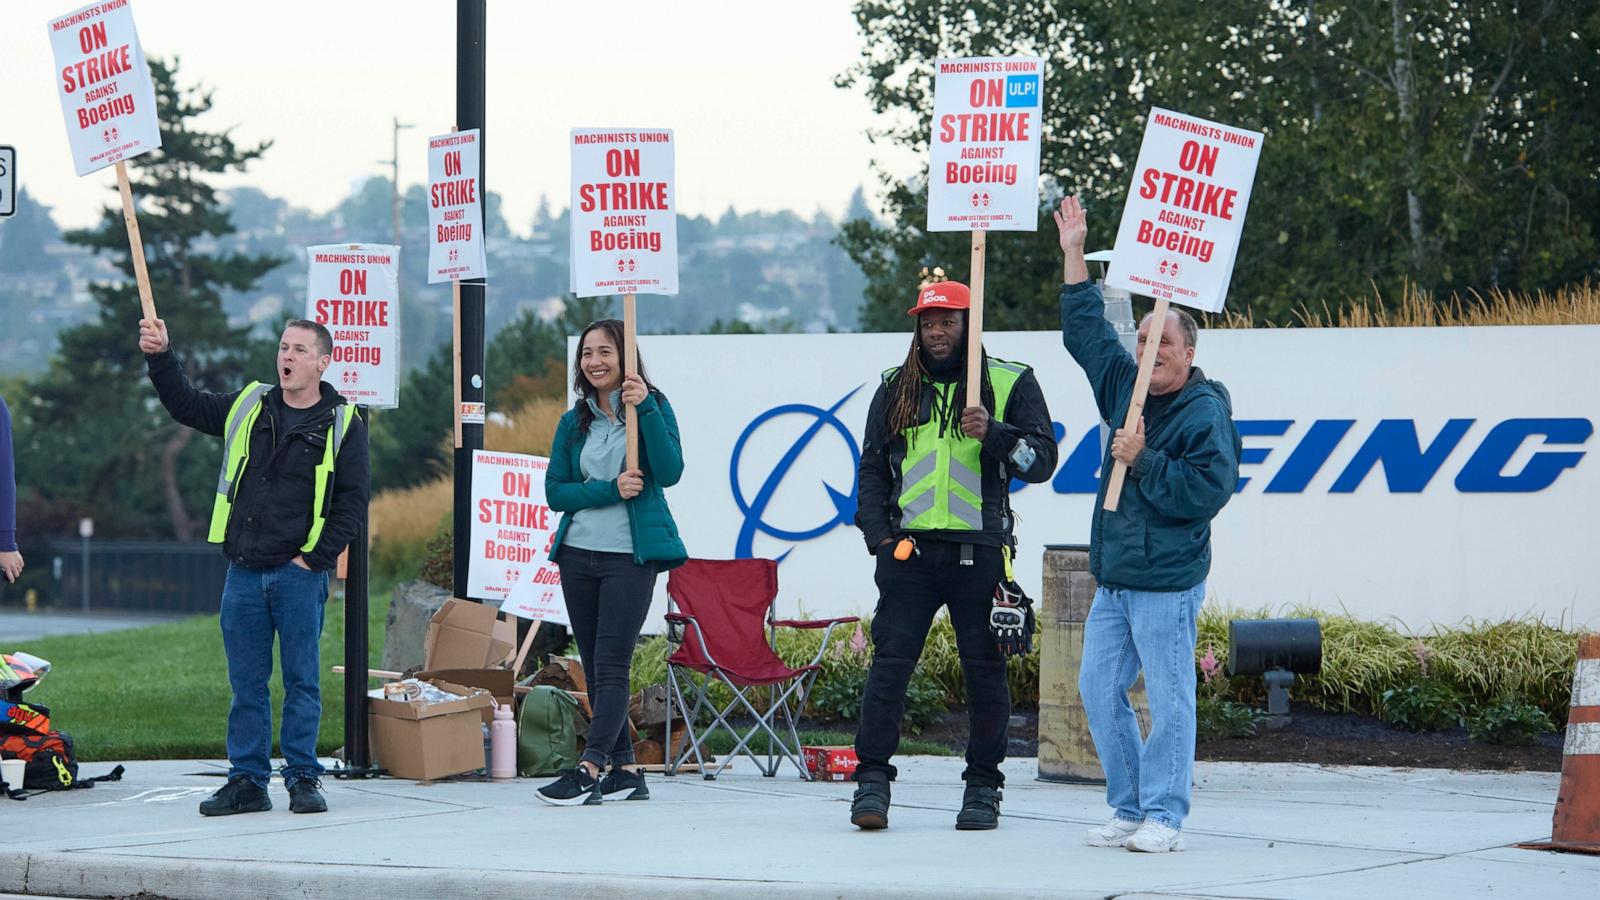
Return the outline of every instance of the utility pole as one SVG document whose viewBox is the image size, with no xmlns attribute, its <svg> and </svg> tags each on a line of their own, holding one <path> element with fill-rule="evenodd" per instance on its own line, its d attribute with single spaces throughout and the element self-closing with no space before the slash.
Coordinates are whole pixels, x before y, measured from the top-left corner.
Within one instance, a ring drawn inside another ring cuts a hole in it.
<svg viewBox="0 0 1600 900">
<path fill-rule="evenodd" d="M 396 115 L 393 119 L 392 144 L 392 158 L 388 160 L 380 160 L 379 164 L 387 164 L 391 166 L 392 217 L 393 243 L 397 246 L 401 246 L 402 232 L 402 195 L 399 187 L 398 166 L 399 159 L 398 148 L 399 132 L 403 129 L 410 129 L 413 125 L 400 123 Z"/>
<path fill-rule="evenodd" d="M 485 121 L 486 67 L 486 0 L 457 0 L 457 38 L 456 131 L 480 129 L 480 150 L 479 195 L 487 201 L 487 132 Z M 454 449 L 453 564 L 453 596 L 467 600 L 468 569 L 471 553 L 472 462 L 475 451 L 484 446 L 484 423 L 462 421 L 460 445 Z M 459 341 L 458 396 L 462 403 L 484 403 L 485 335 L 485 280 L 476 279 L 460 281 Z"/>
</svg>

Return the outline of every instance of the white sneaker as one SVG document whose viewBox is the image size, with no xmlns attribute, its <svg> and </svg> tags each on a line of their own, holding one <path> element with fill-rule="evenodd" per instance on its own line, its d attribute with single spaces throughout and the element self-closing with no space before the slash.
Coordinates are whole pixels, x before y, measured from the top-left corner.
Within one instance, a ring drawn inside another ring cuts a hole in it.
<svg viewBox="0 0 1600 900">
<path fill-rule="evenodd" d="M 1181 831 L 1162 824 L 1154 820 L 1147 820 L 1125 841 L 1125 846 L 1129 851 L 1153 853 L 1182 851 L 1185 847 Z"/>
<path fill-rule="evenodd" d="M 1129 838 L 1140 829 L 1141 824 L 1129 821 L 1120 817 L 1113 816 L 1106 825 L 1088 829 L 1085 833 L 1085 843 L 1090 846 L 1101 847 L 1123 847 Z"/>
</svg>

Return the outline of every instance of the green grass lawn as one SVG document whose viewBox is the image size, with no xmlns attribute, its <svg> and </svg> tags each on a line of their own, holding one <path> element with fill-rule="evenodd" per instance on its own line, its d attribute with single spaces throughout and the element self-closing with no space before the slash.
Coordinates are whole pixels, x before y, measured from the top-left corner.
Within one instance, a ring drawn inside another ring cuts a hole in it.
<svg viewBox="0 0 1600 900">
<path fill-rule="evenodd" d="M 17 647 L 50 661 L 54 669 L 26 697 L 51 708 L 53 726 L 72 735 L 79 758 L 84 761 L 170 758 L 223 758 L 230 696 L 218 616 L 209 615 L 148 627 L 110 633 L 42 638 Z M 325 755 L 343 744 L 343 677 L 329 670 L 344 659 L 343 600 L 336 595 L 329 599 L 321 644 L 323 713 L 318 748 Z M 393 585 L 375 583 L 369 595 L 369 665 L 376 665 L 381 654 L 384 625 Z M 275 728 L 281 714 L 282 690 L 276 650 L 271 688 Z"/>
</svg>

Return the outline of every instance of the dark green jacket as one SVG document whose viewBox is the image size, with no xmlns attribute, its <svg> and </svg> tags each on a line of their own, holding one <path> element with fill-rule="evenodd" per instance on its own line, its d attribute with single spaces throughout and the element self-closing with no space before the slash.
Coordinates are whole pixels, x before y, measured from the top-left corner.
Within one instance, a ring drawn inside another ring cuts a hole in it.
<svg viewBox="0 0 1600 900">
<path fill-rule="evenodd" d="M 1151 591 L 1183 591 L 1205 580 L 1211 564 L 1210 522 L 1235 492 L 1242 441 L 1232 420 L 1231 398 L 1221 383 L 1209 379 L 1195 366 L 1189 380 L 1161 415 L 1145 420 L 1146 448 L 1129 472 L 1116 513 L 1103 510 L 1106 487 L 1113 464 L 1108 448 L 1102 460 L 1102 478 L 1093 513 L 1090 550 L 1090 571 L 1101 585 Z M 1104 303 L 1098 286 L 1087 282 L 1065 286 L 1061 295 L 1063 343 L 1087 376 L 1102 419 L 1119 427 L 1125 422 L 1138 367 L 1104 316 Z"/>
<path fill-rule="evenodd" d="M 639 407 L 640 465 L 644 478 L 643 491 L 629 502 L 622 499 L 614 481 L 586 481 L 581 473 L 580 456 L 588 435 L 577 431 L 577 405 L 562 415 L 553 440 L 545 482 L 547 499 L 552 510 L 564 513 L 553 539 L 550 555 L 553 560 L 571 520 L 571 513 L 584 509 L 625 502 L 629 517 L 636 563 L 656 562 L 658 570 L 670 569 L 686 562 L 687 554 L 666 501 L 663 488 L 677 484 L 683 472 L 683 458 L 677 420 L 665 396 L 654 389 Z"/>
</svg>

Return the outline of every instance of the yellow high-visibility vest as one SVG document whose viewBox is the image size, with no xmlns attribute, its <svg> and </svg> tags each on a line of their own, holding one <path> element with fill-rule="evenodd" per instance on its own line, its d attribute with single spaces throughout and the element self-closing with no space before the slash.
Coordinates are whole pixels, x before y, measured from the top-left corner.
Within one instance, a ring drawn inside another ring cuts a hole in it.
<svg viewBox="0 0 1600 900">
<path fill-rule="evenodd" d="M 263 406 L 270 385 L 253 381 L 238 395 L 225 420 L 225 454 L 219 477 L 208 539 L 212 543 L 222 543 L 225 539 L 237 485 L 250 456 L 249 436 Z M 347 404 L 336 407 L 334 421 L 329 427 L 323 455 L 314 472 L 314 492 L 312 523 L 301 552 L 312 552 L 320 538 L 326 522 L 337 456 L 354 414 L 354 408 Z"/>
</svg>

